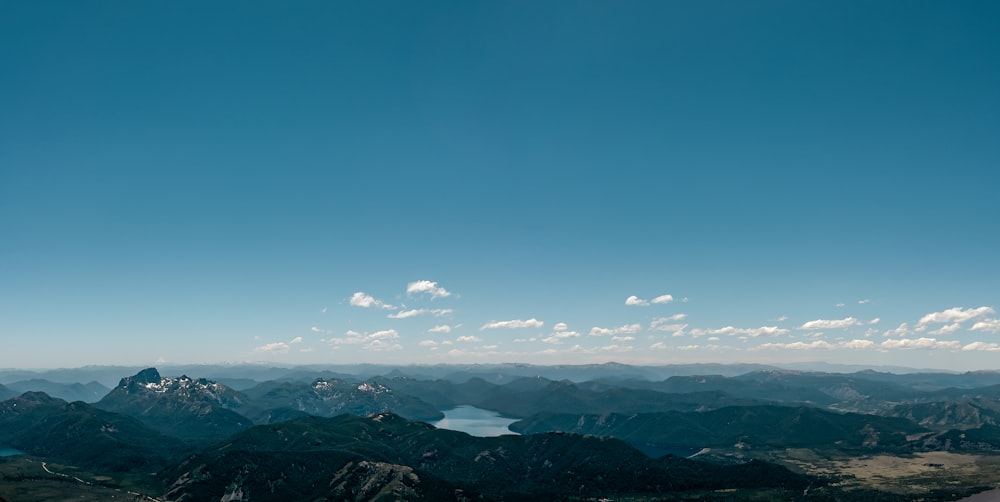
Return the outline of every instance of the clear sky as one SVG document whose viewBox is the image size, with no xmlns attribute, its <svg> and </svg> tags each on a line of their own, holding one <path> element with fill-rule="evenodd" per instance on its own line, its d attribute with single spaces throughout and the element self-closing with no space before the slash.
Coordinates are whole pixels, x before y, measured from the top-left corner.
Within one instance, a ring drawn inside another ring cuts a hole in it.
<svg viewBox="0 0 1000 502">
<path fill-rule="evenodd" d="M 955 369 L 1000 369 L 1000 3 L 993 1 L 456 1 L 452 2 L 62 1 L 0 1 L 0 367 L 263 361 L 280 363 L 437 362 L 638 363 L 823 361 Z"/>
</svg>

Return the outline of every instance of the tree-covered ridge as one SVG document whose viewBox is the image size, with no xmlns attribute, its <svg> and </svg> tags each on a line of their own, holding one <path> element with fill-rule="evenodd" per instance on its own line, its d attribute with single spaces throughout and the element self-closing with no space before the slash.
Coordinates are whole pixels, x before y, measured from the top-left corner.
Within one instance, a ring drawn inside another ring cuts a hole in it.
<svg viewBox="0 0 1000 502">
<path fill-rule="evenodd" d="M 504 499 L 559 498 L 572 495 L 592 497 L 622 494 L 662 494 L 704 489 L 757 488 L 766 487 L 801 490 L 813 481 L 772 464 L 757 462 L 732 466 L 724 466 L 672 457 L 652 459 L 617 439 L 561 434 L 476 438 L 460 432 L 437 429 L 423 423 L 408 421 L 396 415 L 385 413 L 367 417 L 345 416 L 329 418 L 309 417 L 271 425 L 257 426 L 234 436 L 177 467 L 160 474 L 165 478 L 175 480 L 174 496 L 189 490 L 205 493 L 210 485 L 212 497 L 220 496 L 235 483 L 242 483 L 251 491 L 289 476 L 288 468 L 300 473 L 311 470 L 317 479 L 327 479 L 330 473 L 360 459 L 389 466 L 406 466 L 419 478 L 445 482 L 467 493 L 477 493 L 489 500 Z M 331 465 L 330 461 L 292 467 L 279 463 L 263 465 L 253 460 L 268 452 L 277 454 L 329 452 L 328 456 L 311 455 L 303 458 L 339 459 Z M 253 466 L 250 473 L 238 478 L 212 467 L 235 463 Z"/>
<path fill-rule="evenodd" d="M 538 414 L 510 425 L 512 430 L 527 434 L 551 431 L 558 431 L 616 437 L 634 443 L 655 443 L 691 447 L 763 448 L 817 447 L 872 451 L 893 450 L 906 446 L 908 435 L 928 431 L 906 419 L 851 413 L 839 413 L 808 407 L 766 406 L 729 407 L 701 412 L 672 412 L 629 414 L 582 415 L 561 413 Z"/>
</svg>

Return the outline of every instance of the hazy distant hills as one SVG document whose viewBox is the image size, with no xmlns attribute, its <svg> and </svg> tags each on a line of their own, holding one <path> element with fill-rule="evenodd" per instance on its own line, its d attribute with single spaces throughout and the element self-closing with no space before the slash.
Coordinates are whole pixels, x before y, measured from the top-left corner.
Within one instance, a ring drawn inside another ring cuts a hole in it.
<svg viewBox="0 0 1000 502">
<path fill-rule="evenodd" d="M 18 394 L 31 391 L 36 392 L 44 392 L 50 396 L 69 401 L 81 401 L 89 403 L 95 403 L 104 397 L 111 389 L 95 381 L 87 383 L 58 383 L 43 379 L 30 379 L 9 383 L 7 387 Z"/>
</svg>

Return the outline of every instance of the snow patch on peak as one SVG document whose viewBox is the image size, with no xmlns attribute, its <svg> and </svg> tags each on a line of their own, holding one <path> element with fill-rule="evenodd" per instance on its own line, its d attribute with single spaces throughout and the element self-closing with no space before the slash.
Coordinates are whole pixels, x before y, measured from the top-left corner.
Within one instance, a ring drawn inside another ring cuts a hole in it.
<svg viewBox="0 0 1000 502">
<path fill-rule="evenodd" d="M 390 391 L 388 388 L 380 384 L 373 384 L 366 382 L 358 385 L 357 390 L 363 392 L 367 392 L 377 394 L 379 394 Z"/>
</svg>

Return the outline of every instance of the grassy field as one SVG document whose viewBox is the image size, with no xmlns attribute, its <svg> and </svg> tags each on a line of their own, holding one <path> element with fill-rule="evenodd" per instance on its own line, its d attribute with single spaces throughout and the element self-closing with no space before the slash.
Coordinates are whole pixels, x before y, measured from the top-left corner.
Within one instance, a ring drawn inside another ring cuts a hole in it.
<svg viewBox="0 0 1000 502">
<path fill-rule="evenodd" d="M 147 501 L 156 500 L 139 493 L 149 489 L 150 478 L 146 477 L 122 476 L 117 478 L 107 475 L 88 472 L 69 466 L 49 463 L 45 465 L 51 473 L 46 471 L 40 459 L 19 456 L 0 458 L 0 496 L 7 500 L 21 502 L 62 500 L 67 501 Z"/>
<path fill-rule="evenodd" d="M 835 453 L 822 452 L 806 449 L 789 449 L 771 454 L 772 459 L 798 471 L 841 480 L 834 484 L 846 488 L 864 488 L 903 494 L 917 495 L 947 488 L 964 488 L 982 486 L 995 487 L 1000 486 L 1000 456 L 960 454 L 945 452 L 933 452 L 917 453 L 911 456 L 877 455 L 854 457 L 839 456 Z"/>
</svg>

